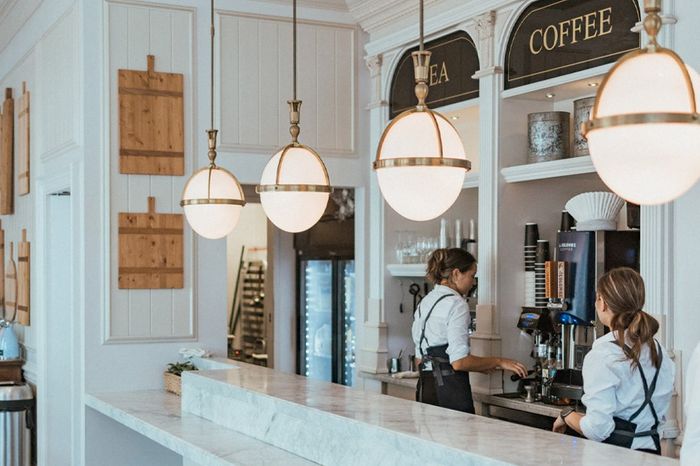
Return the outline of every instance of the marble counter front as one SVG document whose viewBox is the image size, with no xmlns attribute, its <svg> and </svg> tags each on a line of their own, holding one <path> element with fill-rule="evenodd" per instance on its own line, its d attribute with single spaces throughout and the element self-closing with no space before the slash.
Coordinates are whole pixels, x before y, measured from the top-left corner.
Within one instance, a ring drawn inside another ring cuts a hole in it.
<svg viewBox="0 0 700 466">
<path fill-rule="evenodd" d="M 428 405 L 372 393 L 241 363 L 236 369 L 187 373 L 183 377 L 183 411 L 187 411 L 317 463 L 338 465 L 377 464 L 428 465 L 432 464 L 499 465 L 540 465 L 555 464 L 580 465 L 618 464 L 653 465 L 677 465 L 678 461 L 493 419 L 443 409 Z"/>
</svg>

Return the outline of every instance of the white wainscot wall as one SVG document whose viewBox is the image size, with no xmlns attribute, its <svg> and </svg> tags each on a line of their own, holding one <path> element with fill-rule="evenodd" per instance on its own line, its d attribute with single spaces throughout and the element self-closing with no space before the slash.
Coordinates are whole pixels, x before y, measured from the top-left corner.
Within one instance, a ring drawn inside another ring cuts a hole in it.
<svg viewBox="0 0 700 466">
<path fill-rule="evenodd" d="M 221 102 L 227 103 L 220 108 L 222 150 L 263 152 L 270 155 L 289 142 L 289 113 L 286 101 L 292 99 L 292 26 L 289 18 L 262 18 L 222 14 L 220 18 L 221 44 L 219 56 L 220 64 Z M 349 155 L 355 152 L 355 99 L 356 77 L 355 56 L 356 40 L 354 27 L 306 22 L 300 22 L 298 29 L 298 98 L 302 100 L 300 141 L 314 148 L 322 155 Z"/>
</svg>

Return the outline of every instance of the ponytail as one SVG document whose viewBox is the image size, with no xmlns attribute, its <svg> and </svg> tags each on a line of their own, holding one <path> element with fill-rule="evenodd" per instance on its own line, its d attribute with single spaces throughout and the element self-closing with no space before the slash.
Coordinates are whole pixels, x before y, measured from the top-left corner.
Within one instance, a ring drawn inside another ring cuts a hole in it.
<svg viewBox="0 0 700 466">
<path fill-rule="evenodd" d="M 611 322 L 611 329 L 616 332 L 616 341 L 623 350 L 627 359 L 631 360 L 633 368 L 637 366 L 644 346 L 649 347 L 652 364 L 658 369 L 660 365 L 660 358 L 654 338 L 659 329 L 659 324 L 652 316 L 642 310 L 645 299 L 645 292 L 643 279 L 637 272 L 630 268 L 615 268 L 603 275 L 598 282 L 598 291 L 613 315 Z M 626 338 L 630 341 L 631 346 L 626 346 Z"/>
<path fill-rule="evenodd" d="M 477 261 L 470 253 L 458 248 L 444 248 L 435 250 L 431 255 L 428 261 L 426 275 L 426 279 L 434 284 L 440 284 L 444 279 L 448 279 L 453 269 L 457 269 L 463 273 L 471 269 Z"/>
</svg>

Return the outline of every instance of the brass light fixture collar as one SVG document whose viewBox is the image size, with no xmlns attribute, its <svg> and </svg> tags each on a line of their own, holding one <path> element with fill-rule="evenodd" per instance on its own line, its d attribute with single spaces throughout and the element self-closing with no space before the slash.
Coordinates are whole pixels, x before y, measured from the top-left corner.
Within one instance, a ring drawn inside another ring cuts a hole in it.
<svg viewBox="0 0 700 466">
<path fill-rule="evenodd" d="M 671 50 L 660 46 L 656 40 L 663 23 L 660 16 L 661 8 L 661 0 L 645 0 L 645 11 L 647 15 L 644 19 L 644 27 L 649 37 L 649 42 L 644 48 L 627 53 L 615 64 L 602 81 L 597 94 L 590 120 L 582 124 L 582 133 L 585 137 L 589 132 L 600 129 L 634 125 L 675 123 L 676 124 L 700 124 L 700 117 L 696 104 L 696 93 L 688 69 L 680 56 Z M 598 116 L 600 101 L 607 83 L 616 70 L 626 62 L 641 55 L 654 53 L 665 54 L 672 58 L 681 71 L 685 81 L 691 111 L 687 113 L 646 113 L 611 115 L 603 117 Z"/>
<path fill-rule="evenodd" d="M 215 160 L 217 156 L 216 147 L 218 130 L 214 129 L 207 130 L 208 138 L 208 145 L 209 149 L 208 153 L 208 157 L 210 161 L 210 165 L 212 168 L 216 168 Z"/>
<path fill-rule="evenodd" d="M 411 53 L 414 65 L 415 84 L 415 94 L 418 100 L 417 110 L 422 111 L 427 110 L 427 106 L 426 101 L 429 91 L 428 81 L 431 53 L 430 51 L 420 50 Z"/>
<path fill-rule="evenodd" d="M 289 131 L 292 138 L 292 143 L 297 143 L 300 130 L 299 124 L 300 120 L 300 109 L 302 104 L 301 100 L 294 99 L 287 102 L 289 106 L 290 120 L 290 127 Z"/>
</svg>

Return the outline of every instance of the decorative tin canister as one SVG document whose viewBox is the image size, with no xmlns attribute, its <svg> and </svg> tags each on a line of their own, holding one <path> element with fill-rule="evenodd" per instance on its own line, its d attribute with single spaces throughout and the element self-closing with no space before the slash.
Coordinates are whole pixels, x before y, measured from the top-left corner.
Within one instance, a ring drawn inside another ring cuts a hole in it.
<svg viewBox="0 0 700 466">
<path fill-rule="evenodd" d="M 528 163 L 535 163 L 556 160 L 568 157 L 570 144 L 570 113 L 566 112 L 542 112 L 540 113 L 533 113 L 528 115 L 528 141 L 529 145 L 528 156 Z"/>
<path fill-rule="evenodd" d="M 582 125 L 590 119 L 590 115 L 595 102 L 595 96 L 574 101 L 574 135 L 573 156 L 576 157 L 589 155 L 589 151 L 587 139 L 582 135 Z"/>
</svg>

